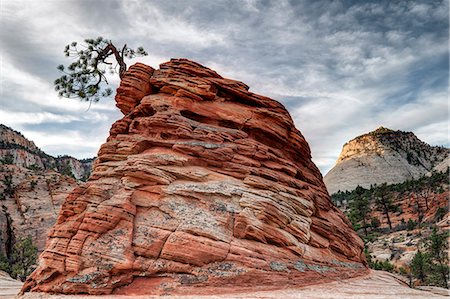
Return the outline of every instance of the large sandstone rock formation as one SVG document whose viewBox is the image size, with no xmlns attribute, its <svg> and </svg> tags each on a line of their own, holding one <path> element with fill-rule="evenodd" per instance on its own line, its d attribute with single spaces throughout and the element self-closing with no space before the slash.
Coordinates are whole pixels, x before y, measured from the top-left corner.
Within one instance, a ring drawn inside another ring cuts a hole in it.
<svg viewBox="0 0 450 299">
<path fill-rule="evenodd" d="M 352 190 L 359 186 L 367 188 L 371 185 L 386 183 L 390 184 L 399 183 L 412 179 L 416 179 L 423 175 L 427 174 L 434 169 L 438 171 L 445 171 L 449 165 L 449 160 L 450 150 L 443 147 L 431 146 L 421 141 L 411 132 L 394 131 L 386 128 L 381 127 L 374 131 L 357 137 L 344 144 L 343 148 L 335 166 L 325 175 L 324 181 L 330 194 L 340 191 Z"/>
<path fill-rule="evenodd" d="M 274 100 L 249 92 L 247 86 L 240 82 L 223 78 L 215 72 L 194 62 L 181 59 L 163 63 L 158 71 L 142 64 L 132 66 L 123 79 L 116 95 L 117 105 L 125 116 L 112 126 L 108 140 L 100 149 L 89 181 L 72 192 L 63 204 L 57 223 L 50 234 L 38 268 L 28 279 L 22 290 L 64 293 L 115 294 L 182 294 L 282 288 L 286 286 L 305 285 L 360 275 L 366 273 L 363 244 L 344 215 L 331 202 L 319 171 L 312 162 L 308 145 L 283 106 Z"/>
</svg>

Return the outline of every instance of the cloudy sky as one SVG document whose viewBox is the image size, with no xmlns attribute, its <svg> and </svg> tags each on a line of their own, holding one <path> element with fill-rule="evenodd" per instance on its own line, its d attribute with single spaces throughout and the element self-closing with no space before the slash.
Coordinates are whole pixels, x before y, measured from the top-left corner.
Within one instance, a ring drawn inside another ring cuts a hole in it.
<svg viewBox="0 0 450 299">
<path fill-rule="evenodd" d="M 155 67 L 171 58 L 189 58 L 214 69 L 224 76 L 243 81 L 251 87 L 251 91 L 269 96 L 282 102 L 287 108 L 312 148 L 313 159 L 324 174 L 333 166 L 344 143 L 350 139 L 381 126 L 415 132 L 419 138 L 431 144 L 449 146 L 448 134 L 449 8 L 448 1 L 347 1 L 305 1 L 211 0 L 174 1 L 168 0 L 154 1 L 78 0 L 34 1 L 0 0 L 0 122 L 20 131 L 46 152 L 53 155 L 67 154 L 82 158 L 94 156 L 100 146 L 106 139 L 111 124 L 122 116 L 110 98 L 89 107 L 88 103 L 58 98 L 51 84 L 60 75 L 55 66 L 71 62 L 63 56 L 64 46 L 70 42 L 103 36 L 119 44 L 127 43 L 131 47 L 143 46 L 150 55 L 139 60 Z M 115 89 L 118 82 L 116 78 L 111 83 Z"/>
</svg>

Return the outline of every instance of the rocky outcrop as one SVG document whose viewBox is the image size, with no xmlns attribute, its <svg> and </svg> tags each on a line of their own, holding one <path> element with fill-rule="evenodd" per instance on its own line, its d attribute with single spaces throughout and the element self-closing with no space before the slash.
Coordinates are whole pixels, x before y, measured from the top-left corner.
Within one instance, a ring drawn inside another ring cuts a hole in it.
<svg viewBox="0 0 450 299">
<path fill-rule="evenodd" d="M 34 142 L 27 139 L 20 133 L 4 125 L 0 124 L 0 162 L 3 164 L 10 164 L 34 170 L 53 170 L 73 177 L 78 180 L 86 180 L 90 174 L 92 165 L 94 158 L 79 160 L 69 156 L 63 156 L 53 157 L 40 150 L 34 143 Z"/>
<path fill-rule="evenodd" d="M 360 275 L 366 273 L 362 241 L 352 229 L 348 220 L 331 202 L 319 171 L 312 161 L 309 147 L 284 107 L 272 99 L 249 92 L 247 86 L 240 82 L 223 78 L 215 72 L 189 60 L 177 59 L 161 65 L 158 71 L 140 63 L 132 66 L 125 75 L 116 95 L 117 106 L 126 115 L 112 126 L 107 142 L 101 146 L 89 181 L 72 192 L 63 204 L 56 224 L 50 234 L 38 268 L 28 279 L 22 290 L 63 293 L 116 294 L 205 294 L 260 289 L 272 289 L 311 284 Z"/>
<path fill-rule="evenodd" d="M 330 194 L 340 191 L 354 190 L 358 185 L 367 189 L 371 185 L 386 183 L 390 184 L 399 183 L 412 179 L 416 179 L 428 173 L 436 168 L 439 170 L 446 169 L 444 160 L 449 158 L 450 150 L 443 147 L 431 146 L 421 141 L 411 132 L 395 131 L 381 127 L 374 131 L 355 138 L 345 144 L 337 161 L 335 166 L 325 175 L 324 181 Z"/>
</svg>

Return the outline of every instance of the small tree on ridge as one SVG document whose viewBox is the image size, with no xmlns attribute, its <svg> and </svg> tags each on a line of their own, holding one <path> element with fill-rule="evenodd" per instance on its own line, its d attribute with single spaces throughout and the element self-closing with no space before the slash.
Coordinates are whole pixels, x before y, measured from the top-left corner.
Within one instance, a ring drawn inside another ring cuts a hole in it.
<svg viewBox="0 0 450 299">
<path fill-rule="evenodd" d="M 66 56 L 75 58 L 75 61 L 66 67 L 59 64 L 58 69 L 64 74 L 54 81 L 55 89 L 60 97 L 75 98 L 79 98 L 86 101 L 98 101 L 100 97 L 106 97 L 112 94 L 111 88 L 104 88 L 102 83 L 109 84 L 105 75 L 108 68 L 111 73 L 118 73 L 121 79 L 127 68 L 124 58 L 130 59 L 139 56 L 145 56 L 149 54 L 142 47 L 138 47 L 135 51 L 125 44 L 121 49 L 116 47 L 111 41 L 99 36 L 97 39 L 84 39 L 85 44 L 79 45 L 76 41 L 66 46 L 64 52 Z M 115 58 L 115 63 L 111 62 L 108 58 L 111 56 Z"/>
</svg>

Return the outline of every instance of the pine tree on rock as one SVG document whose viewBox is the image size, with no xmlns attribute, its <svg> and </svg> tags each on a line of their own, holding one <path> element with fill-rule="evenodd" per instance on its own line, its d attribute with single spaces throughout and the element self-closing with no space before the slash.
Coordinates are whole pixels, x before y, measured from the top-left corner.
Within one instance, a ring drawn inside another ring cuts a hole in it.
<svg viewBox="0 0 450 299">
<path fill-rule="evenodd" d="M 79 98 L 86 101 L 99 101 L 100 97 L 106 97 L 112 94 L 112 88 L 104 88 L 104 84 L 109 84 L 106 76 L 107 68 L 111 74 L 118 72 L 121 79 L 127 68 L 125 58 L 130 59 L 139 56 L 145 56 L 149 54 L 142 47 L 138 47 L 135 51 L 125 44 L 121 49 L 116 47 L 111 41 L 99 36 L 97 39 L 84 39 L 85 44 L 79 45 L 76 41 L 66 46 L 64 52 L 67 57 L 72 57 L 76 59 L 75 61 L 66 67 L 59 64 L 58 69 L 64 74 L 54 81 L 55 89 L 60 97 L 75 98 Z M 111 56 L 115 58 L 115 63 L 109 60 Z"/>
</svg>

